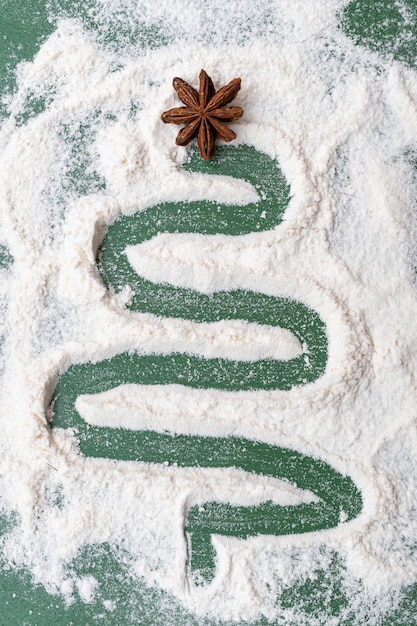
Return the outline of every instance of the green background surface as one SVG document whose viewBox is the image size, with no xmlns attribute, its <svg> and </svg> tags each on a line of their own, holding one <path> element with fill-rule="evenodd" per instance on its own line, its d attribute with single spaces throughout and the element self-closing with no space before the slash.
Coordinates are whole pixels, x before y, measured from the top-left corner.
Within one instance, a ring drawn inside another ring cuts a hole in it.
<svg viewBox="0 0 417 626">
<path fill-rule="evenodd" d="M 33 585 L 29 573 L 4 568 L 0 575 L 0 626 L 27 625 L 31 626 L 68 625 L 84 626 L 88 624 L 158 626 L 214 625 L 213 621 L 198 619 L 184 610 L 174 598 L 163 592 L 147 586 L 146 582 L 131 578 L 128 565 L 128 557 L 114 546 L 98 545 L 86 548 L 69 569 L 79 576 L 91 573 L 100 584 L 94 603 L 88 605 L 77 598 L 74 604 L 68 607 L 61 598 L 47 594 L 42 587 Z M 416 2 L 356 1 L 351 3 L 340 15 L 340 25 L 358 46 L 365 46 L 379 55 L 380 59 L 393 58 L 414 68 L 416 63 Z M 304 624 L 330 624 L 358 626 L 372 622 L 374 606 L 364 607 L 361 616 L 351 610 L 343 590 L 344 565 L 336 553 L 330 567 L 325 570 L 313 571 L 311 578 L 282 591 L 279 603 L 285 609 L 295 608 L 305 617 Z M 20 61 L 30 60 L 54 28 L 53 20 L 49 21 L 46 3 L 27 0 L 0 0 L 0 90 L 3 95 L 13 91 L 15 86 L 14 71 Z M 100 44 L 116 49 L 132 41 L 143 48 L 164 45 L 171 37 L 156 25 L 144 27 L 139 21 L 129 21 L 129 27 L 120 28 L 120 17 L 113 25 L 100 22 L 99 16 L 88 10 L 95 6 L 93 1 L 68 3 L 56 1 L 49 4 L 55 14 L 79 16 L 86 27 L 99 33 Z M 412 626 L 417 623 L 417 585 L 405 589 L 400 605 L 378 622 L 382 626 Z M 69 173 L 79 194 L 91 192 L 91 187 L 102 185 L 93 177 L 87 186 L 79 181 L 81 168 L 75 156 L 73 171 Z M 36 115 L 46 103 L 28 102 L 27 116 Z M 0 526 L 0 533 L 6 533 L 16 521 L 5 515 Z M 249 626 L 267 626 L 268 620 L 260 619 Z M 2 102 L 0 113 L 3 117 L 7 115 L 7 103 Z M 114 610 L 106 609 L 105 600 L 114 600 Z M 287 620 L 273 622 L 288 626 L 293 623 Z M 358 594 L 363 593 L 358 580 Z M 4 255 L 5 263 L 9 262 L 6 251 Z M 221 626 L 227 626 L 227 622 L 220 622 Z"/>
</svg>

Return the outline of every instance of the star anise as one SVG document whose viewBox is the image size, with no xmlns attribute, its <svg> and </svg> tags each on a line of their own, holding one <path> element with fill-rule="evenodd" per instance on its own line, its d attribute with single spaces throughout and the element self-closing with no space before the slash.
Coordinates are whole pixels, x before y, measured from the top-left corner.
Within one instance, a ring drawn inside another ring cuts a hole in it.
<svg viewBox="0 0 417 626">
<path fill-rule="evenodd" d="M 235 98 L 241 86 L 241 78 L 235 78 L 216 92 L 212 81 L 205 71 L 201 70 L 199 78 L 199 92 L 184 80 L 177 77 L 173 79 L 173 86 L 180 99 L 187 106 L 170 109 L 161 115 L 162 122 L 187 125 L 177 134 L 176 145 L 185 146 L 194 138 L 198 136 L 198 144 L 202 158 L 207 161 L 215 155 L 215 138 L 228 142 L 236 138 L 236 133 L 226 126 L 226 122 L 235 121 L 243 115 L 243 108 L 235 106 L 223 108 Z"/>
</svg>

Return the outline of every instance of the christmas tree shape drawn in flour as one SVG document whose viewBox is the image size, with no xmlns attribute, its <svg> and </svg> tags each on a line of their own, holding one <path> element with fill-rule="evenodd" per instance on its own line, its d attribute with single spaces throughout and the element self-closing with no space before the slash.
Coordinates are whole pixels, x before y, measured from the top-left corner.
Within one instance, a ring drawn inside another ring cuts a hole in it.
<svg viewBox="0 0 417 626">
<path fill-rule="evenodd" d="M 214 437 L 97 426 L 85 423 L 74 406 L 80 394 L 96 394 L 113 389 L 122 384 L 149 385 L 177 384 L 199 389 L 215 389 L 236 392 L 244 390 L 286 390 L 314 382 L 323 374 L 327 361 L 327 338 L 324 324 L 315 311 L 298 301 L 240 289 L 209 294 L 165 283 L 155 284 L 139 276 L 132 268 L 125 253 L 126 247 L 142 243 L 162 233 L 198 233 L 202 235 L 241 235 L 273 229 L 280 223 L 289 200 L 289 188 L 276 162 L 250 146 L 224 147 L 215 161 L 203 162 L 194 154 L 185 169 L 212 174 L 226 174 L 251 183 L 261 197 L 258 202 L 242 206 L 222 205 L 207 201 L 158 204 L 134 215 L 120 218 L 109 227 L 99 251 L 98 266 L 103 282 L 117 291 L 129 285 L 134 295 L 129 305 L 131 311 L 151 313 L 159 316 L 192 320 L 197 323 L 224 320 L 239 320 L 288 329 L 306 348 L 301 355 L 288 360 L 266 359 L 255 361 L 209 358 L 190 353 L 152 354 L 125 352 L 100 362 L 71 365 L 60 377 L 53 399 L 53 427 L 76 428 L 81 452 L 87 456 L 150 463 L 174 464 L 179 467 L 232 468 L 285 481 L 314 493 L 319 501 L 287 506 L 278 505 L 270 501 L 248 506 L 211 501 L 201 506 L 190 506 L 183 525 L 188 547 L 188 574 L 194 582 L 207 584 L 214 578 L 216 570 L 216 554 L 212 541 L 213 534 L 245 539 L 257 535 L 287 535 L 333 528 L 358 516 L 362 509 L 362 496 L 352 480 L 321 460 L 306 456 L 294 450 L 240 437 Z"/>
</svg>

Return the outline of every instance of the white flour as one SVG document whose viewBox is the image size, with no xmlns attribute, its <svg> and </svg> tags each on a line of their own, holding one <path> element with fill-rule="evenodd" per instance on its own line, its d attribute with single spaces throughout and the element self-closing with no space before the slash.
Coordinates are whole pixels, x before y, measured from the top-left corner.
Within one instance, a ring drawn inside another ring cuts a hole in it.
<svg viewBox="0 0 417 626">
<path fill-rule="evenodd" d="M 283 589 L 327 563 L 333 549 L 346 559 L 345 593 L 359 616 L 364 605 L 377 597 L 380 614 L 394 605 L 400 587 L 417 581 L 415 497 L 417 482 L 416 448 L 417 297 L 414 274 L 416 225 L 413 210 L 412 171 L 404 152 L 417 141 L 417 73 L 356 47 L 337 27 L 337 12 L 345 1 L 263 2 L 250 37 L 239 47 L 233 44 L 234 33 L 243 33 L 239 2 L 232 3 L 222 18 L 231 40 L 219 36 L 210 49 L 205 42 L 205 24 L 215 22 L 225 3 L 211 1 L 191 10 L 185 1 L 163 10 L 163 3 L 143 2 L 143 16 L 150 23 L 164 21 L 174 43 L 141 55 L 128 54 L 121 64 L 74 21 L 62 21 L 32 62 L 20 67 L 18 88 L 0 134 L 0 234 L 15 260 L 10 271 L 2 270 L 0 295 L 5 311 L 0 434 L 0 472 L 3 507 L 18 513 L 20 523 L 5 538 L 2 548 L 6 561 L 28 569 L 51 593 L 63 593 L 70 603 L 76 588 L 83 602 L 93 602 L 97 584 L 95 578 L 71 579 L 65 568 L 85 544 L 122 541 L 131 558 L 132 574 L 168 590 L 197 615 L 246 620 L 286 613 L 273 605 Z M 336 529 L 303 535 L 238 539 L 215 537 L 219 558 L 215 581 L 207 588 L 187 587 L 185 575 L 184 504 L 198 484 L 200 497 L 252 505 L 268 498 L 285 505 L 314 500 L 314 496 L 265 477 L 244 478 L 237 470 L 185 469 L 85 458 L 76 451 L 76 439 L 65 430 L 48 431 L 45 414 L 59 371 L 72 363 L 104 358 L 129 349 L 165 352 L 188 350 L 202 354 L 252 360 L 267 357 L 289 359 L 303 349 L 289 331 L 239 323 L 203 324 L 129 313 L 123 306 L 130 294 L 109 297 L 95 270 L 95 252 L 106 224 L 119 215 L 145 209 L 162 201 L 209 199 L 226 202 L 231 195 L 242 203 L 255 200 L 256 192 L 246 183 L 186 173 L 181 168 L 188 150 L 174 146 L 176 128 L 160 123 L 160 113 L 177 104 L 171 78 L 178 75 L 195 85 L 202 66 L 219 86 L 240 75 L 243 87 L 236 101 L 246 112 L 236 126 L 240 143 L 248 143 L 278 160 L 293 194 L 282 224 L 272 231 L 242 236 L 162 235 L 127 252 L 134 269 L 146 278 L 204 291 L 243 288 L 301 300 L 316 311 L 327 326 L 330 357 L 325 374 L 315 383 L 288 391 L 225 392 L 164 386 L 123 386 L 100 395 L 79 397 L 77 408 L 89 424 L 134 428 L 175 429 L 178 433 L 249 436 L 320 458 L 354 480 L 364 497 L 364 510 L 357 519 Z M 74 133 L 88 118 L 94 128 L 78 149 L 94 164 L 82 175 L 105 179 L 107 189 L 81 194 L 68 185 L 70 155 L 64 132 Z M 46 110 L 18 125 L 29 95 L 50 98 Z M 269 32 L 262 31 L 260 14 L 274 15 Z M 56 493 L 65 494 L 64 508 L 52 505 Z M 256 4 L 245 3 L 249 19 Z"/>
</svg>

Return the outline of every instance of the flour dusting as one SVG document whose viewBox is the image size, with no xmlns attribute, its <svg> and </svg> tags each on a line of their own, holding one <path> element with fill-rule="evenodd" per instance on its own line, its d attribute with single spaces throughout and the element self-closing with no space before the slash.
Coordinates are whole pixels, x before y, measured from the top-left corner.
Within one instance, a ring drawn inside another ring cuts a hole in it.
<svg viewBox="0 0 417 626">
<path fill-rule="evenodd" d="M 415 273 L 416 230 L 412 152 L 417 140 L 417 76 L 415 70 L 356 45 L 338 26 L 345 1 L 263 1 L 259 10 L 251 3 L 207 1 L 191 9 L 188 3 L 141 3 L 140 19 L 149 37 L 148 48 L 129 33 L 122 0 L 110 8 L 104 0 L 89 15 L 102 25 L 96 33 L 74 18 L 62 16 L 32 61 L 19 65 L 15 92 L 0 130 L 0 233 L 13 262 L 0 272 L 1 348 L 0 476 L 2 509 L 17 520 L 1 538 L 2 557 L 7 566 L 26 569 L 50 594 L 62 595 L 70 606 L 76 597 L 91 605 L 101 585 L 93 575 L 74 576 L 68 566 L 86 546 L 106 543 L 123 548 L 130 575 L 169 593 L 200 620 L 221 619 L 243 623 L 263 617 L 277 624 L 319 624 L 289 604 L 290 589 L 331 568 L 336 553 L 344 564 L 340 584 L 357 624 L 375 624 L 401 601 L 401 589 L 417 581 L 416 432 L 417 300 Z M 259 200 L 258 192 L 246 181 L 185 171 L 189 148 L 175 146 L 176 127 L 161 124 L 160 113 L 178 104 L 171 83 L 176 75 L 196 86 L 200 69 L 205 68 L 219 87 L 238 75 L 243 83 L 236 102 L 246 113 L 233 127 L 240 143 L 249 145 L 277 160 L 292 195 L 281 225 L 271 230 L 243 235 L 162 234 L 125 252 L 130 265 L 144 278 L 206 293 L 242 289 L 298 300 L 317 312 L 325 324 L 329 343 L 326 371 L 316 382 L 291 389 L 236 392 L 167 385 L 122 385 L 101 394 L 79 396 L 75 408 L 90 425 L 216 437 L 240 436 L 291 449 L 322 460 L 353 480 L 363 496 L 363 511 L 355 520 L 332 529 L 301 535 L 214 538 L 218 559 L 215 580 L 208 586 L 189 585 L 185 567 L 184 510 L 189 503 L 217 500 L 248 506 L 269 500 L 285 505 L 317 501 L 314 494 L 266 476 L 248 476 L 236 469 L 188 468 L 88 458 L 79 453 L 76 431 L 49 427 L 54 408 L 49 406 L 58 376 L 72 364 L 107 359 L 126 350 L 165 354 L 184 351 L 209 358 L 290 360 L 308 351 L 290 330 L 235 320 L 205 323 L 133 313 L 126 308 L 133 294 L 127 289 L 117 294 L 106 289 L 96 268 L 96 253 L 107 227 L 117 219 L 165 202 L 209 201 L 244 205 Z M 117 51 L 105 42 L 107 12 L 118 7 L 126 38 Z M 207 38 L 222 12 L 225 27 L 207 46 Z M 344 624 L 342 612 L 327 624 Z M 106 611 L 117 610 L 112 600 L 106 599 Z"/>
</svg>

